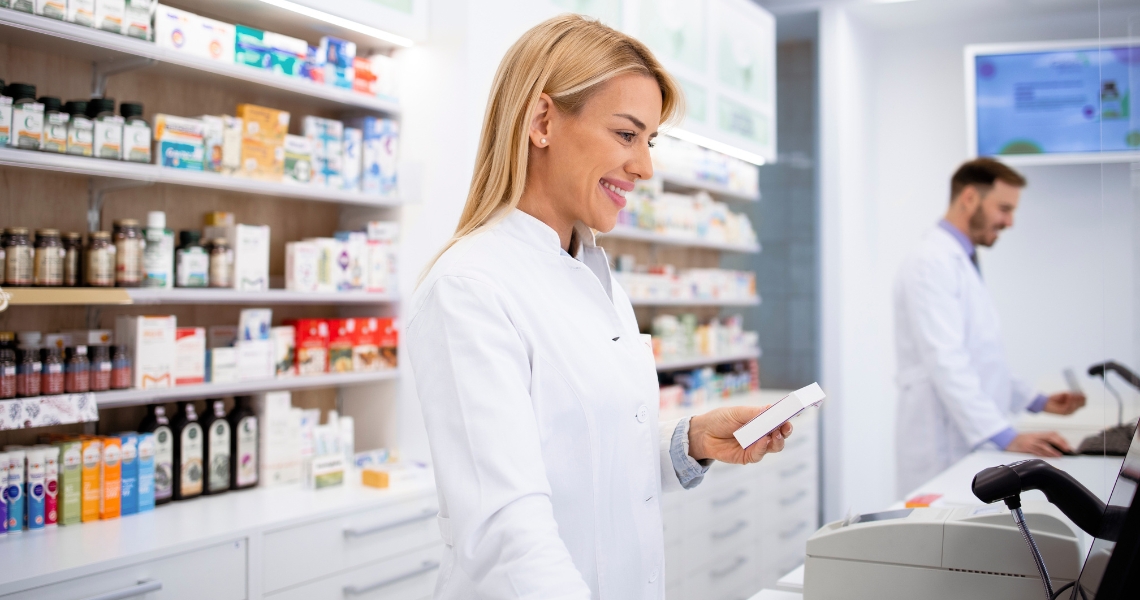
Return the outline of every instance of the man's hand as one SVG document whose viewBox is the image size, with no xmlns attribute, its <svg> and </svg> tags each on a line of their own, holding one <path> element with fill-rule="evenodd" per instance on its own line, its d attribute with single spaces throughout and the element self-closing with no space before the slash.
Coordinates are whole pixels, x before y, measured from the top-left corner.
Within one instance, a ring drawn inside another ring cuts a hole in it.
<svg viewBox="0 0 1140 600">
<path fill-rule="evenodd" d="M 1009 452 L 1017 452 L 1031 454 L 1043 457 L 1059 457 L 1066 453 L 1071 453 L 1072 449 L 1062 436 L 1055 432 L 1030 432 L 1018 434 L 1005 450 Z"/>
<path fill-rule="evenodd" d="M 1048 397 L 1044 410 L 1045 412 L 1062 415 L 1067 415 L 1071 414 L 1085 405 L 1086 401 L 1084 394 L 1071 392 L 1063 392 L 1054 394 Z"/>
<path fill-rule="evenodd" d="M 787 422 L 767 436 L 763 437 L 744 450 L 732 434 L 769 407 L 757 407 L 737 406 L 716 409 L 704 414 L 692 417 L 689 432 L 689 455 L 698 460 L 711 459 L 734 464 L 746 464 L 759 462 L 766 453 L 782 451 L 786 439 L 792 432 L 792 424 Z"/>
</svg>

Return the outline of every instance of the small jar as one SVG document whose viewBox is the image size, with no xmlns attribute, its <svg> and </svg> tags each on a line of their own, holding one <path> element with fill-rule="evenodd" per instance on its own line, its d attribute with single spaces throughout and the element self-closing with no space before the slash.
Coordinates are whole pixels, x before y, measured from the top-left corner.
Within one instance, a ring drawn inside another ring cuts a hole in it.
<svg viewBox="0 0 1140 600">
<path fill-rule="evenodd" d="M 134 162 L 151 163 L 151 127 L 143 117 L 143 104 L 123 102 L 120 106 L 120 114 L 124 120 L 123 131 L 123 160 Z"/>
<path fill-rule="evenodd" d="M 87 286 L 98 287 L 114 287 L 116 278 L 116 248 L 111 239 L 111 233 L 104 231 L 98 231 L 90 234 L 87 247 L 84 268 L 84 280 Z"/>
<path fill-rule="evenodd" d="M 89 364 L 86 345 L 79 345 L 66 349 L 65 374 L 65 392 L 70 393 L 83 393 L 89 391 L 90 385 Z"/>
<path fill-rule="evenodd" d="M 145 241 L 142 236 L 138 221 L 133 219 L 123 219 L 114 223 L 113 238 L 116 251 L 115 262 L 115 284 L 119 287 L 137 287 L 141 285 L 143 276 L 143 260 L 145 245 Z"/>
<path fill-rule="evenodd" d="M 82 237 L 79 233 L 73 232 L 69 232 L 62 235 L 62 244 L 64 252 L 63 261 L 63 285 L 67 287 L 75 287 L 80 285 L 81 279 L 80 268 L 81 270 L 82 241 Z"/>
<path fill-rule="evenodd" d="M 44 110 L 43 140 L 41 146 L 41 150 L 54 153 L 66 153 L 67 147 L 69 115 L 62 110 L 62 104 L 60 98 L 44 96 L 39 98 L 39 103 L 43 104 Z"/>
<path fill-rule="evenodd" d="M 85 100 L 74 100 L 66 103 L 64 110 L 70 115 L 68 127 L 67 148 L 67 154 L 91 157 L 94 152 L 94 125 L 92 119 L 86 115 L 89 103 Z"/>
<path fill-rule="evenodd" d="M 123 132 L 124 118 L 115 114 L 115 100 L 108 98 L 92 98 L 88 101 L 87 116 L 93 120 L 94 142 L 94 157 L 118 160 L 123 160 Z"/>
<path fill-rule="evenodd" d="M 175 286 L 180 287 L 207 287 L 209 283 L 209 267 L 210 257 L 204 247 L 199 243 L 200 232 L 192 230 L 182 230 L 179 235 L 180 242 L 176 252 L 176 269 Z"/>
<path fill-rule="evenodd" d="M 211 242 L 210 249 L 209 272 L 209 288 L 233 288 L 233 252 L 224 238 L 216 238 Z"/>
<path fill-rule="evenodd" d="M 59 348 L 52 346 L 41 349 L 42 372 L 41 395 L 56 395 L 63 394 L 65 390 L 65 376 L 63 359 Z"/>
<path fill-rule="evenodd" d="M 5 263 L 5 284 L 11 286 L 31 286 L 33 282 L 34 251 L 29 239 L 29 229 L 21 227 L 14 227 L 6 230 Z"/>
<path fill-rule="evenodd" d="M 17 369 L 16 392 L 18 397 L 33 397 L 41 395 L 42 363 L 40 357 L 40 352 L 38 348 L 21 348 L 17 353 Z"/>
<path fill-rule="evenodd" d="M 15 351 L 10 348 L 0 348 L 0 398 L 5 399 L 16 397 L 17 379 L 17 370 L 16 355 Z"/>
<path fill-rule="evenodd" d="M 99 345 L 94 345 L 89 347 L 90 391 L 94 392 L 110 390 L 111 386 L 112 364 L 110 350 L 109 346 Z"/>
<path fill-rule="evenodd" d="M 9 145 L 23 149 L 40 150 L 43 144 L 44 124 L 44 106 L 36 100 L 36 87 L 30 84 L 12 83 L 5 88 L 6 95 L 12 97 L 12 112 Z"/>
<path fill-rule="evenodd" d="M 34 271 L 33 278 L 35 286 L 52 287 L 62 286 L 63 281 L 63 259 L 65 253 L 62 244 L 59 231 L 54 229 L 37 229 L 36 234 L 34 252 Z"/>
<path fill-rule="evenodd" d="M 120 345 L 112 346 L 111 354 L 112 368 L 110 389 L 127 389 L 132 387 L 132 367 L 130 358 L 126 346 Z"/>
</svg>

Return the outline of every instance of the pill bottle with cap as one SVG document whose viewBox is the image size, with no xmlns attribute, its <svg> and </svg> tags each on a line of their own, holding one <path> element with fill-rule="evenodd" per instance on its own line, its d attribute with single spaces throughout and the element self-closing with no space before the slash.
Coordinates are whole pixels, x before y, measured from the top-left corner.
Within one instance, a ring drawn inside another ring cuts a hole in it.
<svg viewBox="0 0 1140 600">
<path fill-rule="evenodd" d="M 90 233 L 84 265 L 84 281 L 87 286 L 96 287 L 113 287 L 115 283 L 116 255 L 116 248 L 111 239 L 111 233 L 104 231 Z"/>
<path fill-rule="evenodd" d="M 172 230 L 166 228 L 166 217 L 163 211 L 149 211 L 147 217 L 147 227 L 145 231 L 145 246 L 143 263 L 145 273 L 143 287 L 168 289 L 173 287 L 174 275 L 174 240 Z"/>
<path fill-rule="evenodd" d="M 5 230 L 5 284 L 11 286 L 31 286 L 33 282 L 33 269 L 34 255 L 27 228 L 19 227 L 13 227 Z"/>
<path fill-rule="evenodd" d="M 94 156 L 100 158 L 122 160 L 123 134 L 124 119 L 114 113 L 115 101 L 109 98 L 93 98 L 88 101 L 87 115 L 94 123 Z"/>
<path fill-rule="evenodd" d="M 125 102 L 120 105 L 120 115 L 124 118 L 123 135 L 123 159 L 132 162 L 151 163 L 151 127 L 143 117 L 143 104 L 135 102 Z"/>
<path fill-rule="evenodd" d="M 82 235 L 76 232 L 68 232 L 61 235 L 63 250 L 63 281 L 62 285 L 66 287 L 74 287 L 79 286 L 82 280 L 81 274 L 82 256 Z"/>
<path fill-rule="evenodd" d="M 133 219 L 122 219 L 114 223 L 113 236 L 116 251 L 115 258 L 116 286 L 121 287 L 139 287 L 143 282 L 143 260 L 145 241 L 140 230 L 138 221 Z"/>
<path fill-rule="evenodd" d="M 200 232 L 193 230 L 181 230 L 179 234 L 179 245 L 176 251 L 176 276 L 175 285 L 179 287 L 207 287 L 209 283 L 209 265 L 210 257 L 206 250 L 200 243 Z"/>
<path fill-rule="evenodd" d="M 6 95 L 4 81 L 0 78 L 0 146 L 8 146 L 12 131 L 12 98 Z M 0 0 L 1 5 L 4 0 Z"/>
<path fill-rule="evenodd" d="M 13 98 L 12 119 L 12 131 L 9 141 L 9 146 L 26 149 L 39 150 L 42 142 L 44 119 L 44 106 L 36 101 L 36 89 L 34 85 L 19 83 L 11 83 L 5 88 L 6 94 Z"/>
<path fill-rule="evenodd" d="M 94 123 L 86 114 L 89 103 L 85 100 L 73 100 L 67 102 L 64 109 L 70 116 L 68 127 L 67 148 L 67 154 L 93 157 L 94 149 Z"/>
<path fill-rule="evenodd" d="M 41 150 L 48 152 L 61 153 L 66 153 L 69 115 L 62 111 L 62 104 L 59 98 L 47 96 L 41 96 L 38 101 L 44 106 L 43 136 Z"/>
<path fill-rule="evenodd" d="M 37 229 L 36 233 L 34 251 L 33 285 L 45 287 L 57 287 L 63 284 L 63 264 L 64 252 L 59 231 L 55 229 Z"/>
</svg>

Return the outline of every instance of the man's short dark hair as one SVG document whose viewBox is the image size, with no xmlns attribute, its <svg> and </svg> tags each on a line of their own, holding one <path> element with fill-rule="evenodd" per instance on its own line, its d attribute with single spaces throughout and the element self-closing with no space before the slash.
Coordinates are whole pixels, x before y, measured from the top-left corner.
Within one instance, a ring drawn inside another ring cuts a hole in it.
<svg viewBox="0 0 1140 600">
<path fill-rule="evenodd" d="M 1024 176 L 1008 166 L 996 160 L 989 158 L 978 158 L 962 164 L 951 178 L 951 202 L 960 195 L 966 187 L 974 186 L 982 196 L 989 192 L 997 180 L 1018 188 L 1025 187 L 1027 182 Z"/>
</svg>

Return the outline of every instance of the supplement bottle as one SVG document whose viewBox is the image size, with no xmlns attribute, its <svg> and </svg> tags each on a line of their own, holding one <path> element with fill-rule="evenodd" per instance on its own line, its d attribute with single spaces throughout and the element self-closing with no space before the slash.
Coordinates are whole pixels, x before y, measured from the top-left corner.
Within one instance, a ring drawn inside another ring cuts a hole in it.
<svg viewBox="0 0 1140 600">
<path fill-rule="evenodd" d="M 123 219 L 114 223 L 113 236 L 116 253 L 115 260 L 115 282 L 117 287 L 139 287 L 143 280 L 143 256 L 145 243 L 140 230 L 138 221 L 133 219 Z"/>
<path fill-rule="evenodd" d="M 231 429 L 231 489 L 242 489 L 256 486 L 258 482 L 258 452 L 259 446 L 258 419 L 251 407 L 251 396 L 240 396 L 235 398 L 235 406 L 227 416 Z"/>
<path fill-rule="evenodd" d="M 67 136 L 67 154 L 92 157 L 94 154 L 94 123 L 86 114 L 89 103 L 85 100 L 74 100 L 66 103 L 64 110 L 70 115 Z"/>
<path fill-rule="evenodd" d="M 41 349 L 42 374 L 41 383 L 41 395 L 56 395 L 63 394 L 65 389 L 65 379 L 63 359 L 59 348 L 52 346 Z"/>
<path fill-rule="evenodd" d="M 68 113 L 62 111 L 62 104 L 60 98 L 44 96 L 38 100 L 44 107 L 43 137 L 41 147 L 42 151 L 57 153 L 67 153 L 67 139 L 69 119 Z"/>
<path fill-rule="evenodd" d="M 151 127 L 143 117 L 143 105 L 139 103 L 129 103 L 125 102 L 120 105 L 120 115 L 124 118 L 123 133 L 123 160 L 132 162 L 151 163 Z"/>
<path fill-rule="evenodd" d="M 155 447 L 154 462 L 154 502 L 157 506 L 171 501 L 173 489 L 174 440 L 169 420 L 166 415 L 164 405 L 149 405 L 147 414 L 138 427 L 139 433 L 152 433 Z"/>
<path fill-rule="evenodd" d="M 232 434 L 231 427 L 226 418 L 223 399 L 207 400 L 207 407 L 201 421 L 202 428 L 205 434 L 205 448 L 204 452 L 206 472 L 204 494 L 217 494 L 229 490 L 231 486 L 231 442 Z"/>
<path fill-rule="evenodd" d="M 36 89 L 33 85 L 17 83 L 7 85 L 4 92 L 13 99 L 12 112 L 12 129 L 9 140 L 9 146 L 25 149 L 39 150 L 43 141 L 44 109 L 43 105 L 36 101 Z"/>
<path fill-rule="evenodd" d="M 218 238 L 213 240 L 210 246 L 209 275 L 209 287 L 216 288 L 233 288 L 233 253 L 224 238 Z"/>
<path fill-rule="evenodd" d="M 90 234 L 87 248 L 84 268 L 85 282 L 87 286 L 98 287 L 113 287 L 115 283 L 116 257 L 117 251 L 111 240 L 111 233 L 104 231 L 98 231 Z"/>
<path fill-rule="evenodd" d="M 174 245 L 173 232 L 166 228 L 166 220 L 165 213 L 161 211 L 149 211 L 147 217 L 147 227 L 145 231 L 145 246 L 143 262 L 144 266 L 144 287 L 168 289 L 173 286 L 174 274 Z"/>
<path fill-rule="evenodd" d="M 181 230 L 179 234 L 179 245 L 176 251 L 176 274 L 175 285 L 179 287 L 207 287 L 209 283 L 209 268 L 210 256 L 200 244 L 200 232 L 191 230 Z"/>
<path fill-rule="evenodd" d="M 64 251 L 61 241 L 59 231 L 54 229 L 38 229 L 36 233 L 34 252 L 34 263 L 33 282 L 35 286 L 48 287 L 57 287 L 63 284 L 63 265 Z"/>
<path fill-rule="evenodd" d="M 79 233 L 73 232 L 69 232 L 62 235 L 63 259 L 63 285 L 67 287 L 75 287 L 79 285 L 82 279 L 80 275 L 82 250 L 82 237 Z"/>
<path fill-rule="evenodd" d="M 40 395 L 42 374 L 42 365 L 39 348 L 20 348 L 17 352 L 17 366 L 16 393 L 18 397 L 34 397 Z"/>
<path fill-rule="evenodd" d="M 112 346 L 111 353 L 112 368 L 111 375 L 111 389 L 127 389 L 132 387 L 132 363 L 126 347 L 122 345 Z"/>
<path fill-rule="evenodd" d="M 70 393 L 83 393 L 89 391 L 90 385 L 90 379 L 88 353 L 88 347 L 84 345 L 77 345 L 73 347 L 67 348 L 65 356 L 65 392 Z"/>
<path fill-rule="evenodd" d="M 108 391 L 111 387 L 112 364 L 109 346 L 99 345 L 94 345 L 89 347 L 89 355 L 90 391 L 94 392 L 101 391 Z"/>
<path fill-rule="evenodd" d="M 29 240 L 29 232 L 27 228 L 15 227 L 6 230 L 5 263 L 5 284 L 11 286 L 31 286 L 33 282 L 33 272 L 34 254 L 32 246 Z"/>
<path fill-rule="evenodd" d="M 7 399 L 16 397 L 17 377 L 17 371 L 16 352 L 10 348 L 2 348 L 0 351 L 0 398 Z"/>
<path fill-rule="evenodd" d="M 100 158 L 122 160 L 123 134 L 124 119 L 114 113 L 115 100 L 107 98 L 93 98 L 88 101 L 87 114 L 93 121 L 94 143 L 94 156 Z"/>
<path fill-rule="evenodd" d="M 170 423 L 174 442 L 173 500 L 182 500 L 202 495 L 204 478 L 204 434 L 193 401 L 179 402 L 179 410 Z"/>
</svg>

